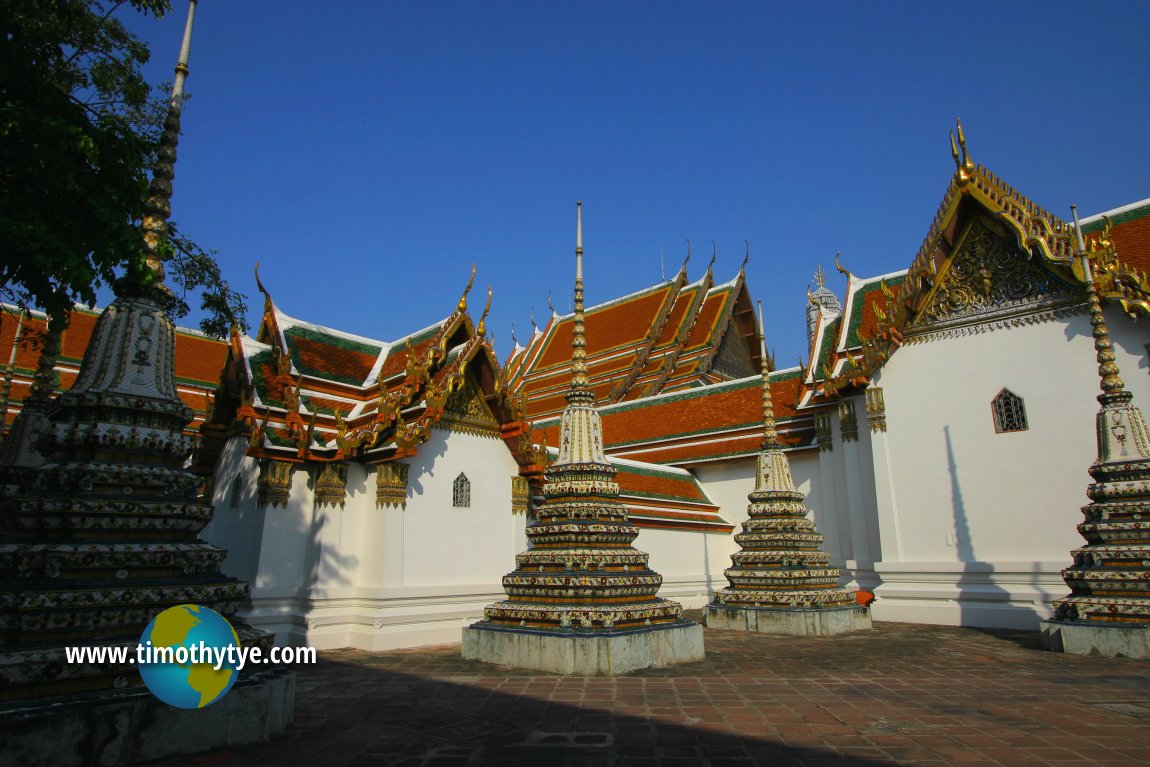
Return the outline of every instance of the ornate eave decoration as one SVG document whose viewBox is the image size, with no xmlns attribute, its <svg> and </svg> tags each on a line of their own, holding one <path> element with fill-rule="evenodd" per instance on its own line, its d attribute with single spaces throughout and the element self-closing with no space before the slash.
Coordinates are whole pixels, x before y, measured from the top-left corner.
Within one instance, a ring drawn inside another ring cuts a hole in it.
<svg viewBox="0 0 1150 767">
<path fill-rule="evenodd" d="M 521 475 L 516 475 L 511 478 L 512 487 L 511 496 L 511 508 L 513 514 L 527 514 L 529 510 L 531 497 L 531 489 L 530 484 L 527 478 Z"/>
<path fill-rule="evenodd" d="M 444 414 L 436 425 L 440 428 L 492 438 L 501 438 L 501 425 L 482 398 L 472 379 L 469 375 L 458 388 L 450 394 L 444 407 Z"/>
<path fill-rule="evenodd" d="M 408 476 L 410 467 L 408 463 L 394 462 L 389 462 L 376 465 L 376 508 L 393 507 L 406 508 Z"/>
<path fill-rule="evenodd" d="M 867 387 L 865 394 L 866 409 L 869 428 L 872 433 L 887 431 L 887 423 L 885 402 L 882 388 L 872 385 Z"/>
<path fill-rule="evenodd" d="M 830 412 L 825 411 L 815 413 L 813 417 L 816 440 L 820 452 L 824 452 L 833 451 L 833 441 Z"/>
<path fill-rule="evenodd" d="M 956 169 L 926 237 L 912 263 L 897 295 L 887 289 L 883 290 L 886 303 L 877 313 L 880 327 L 872 336 L 862 339 L 861 354 L 849 360 L 837 374 L 829 375 L 821 383 L 823 395 L 833 398 L 852 388 L 865 386 L 875 372 L 906 339 L 909 324 L 925 309 L 943 275 L 939 272 L 961 242 L 949 240 L 947 232 L 965 200 L 975 202 L 1012 237 L 1020 250 L 1037 260 L 1035 265 L 1050 272 L 1068 285 L 1085 286 L 1081 264 L 1074 258 L 1073 227 L 1032 202 L 985 168 L 972 162 L 966 147 L 965 137 L 959 122 L 956 141 L 952 134 L 952 152 Z M 1127 314 L 1150 314 L 1150 276 L 1122 262 L 1112 248 L 1100 248 L 1093 261 L 1093 277 L 1099 296 L 1117 302 Z M 1047 307 L 1046 312 L 1065 312 L 1072 309 Z M 1109 240 L 1104 231 L 1101 240 Z"/>
<path fill-rule="evenodd" d="M 317 506 L 338 506 L 342 509 L 345 505 L 346 499 L 347 464 L 342 462 L 327 462 L 317 468 L 314 486 L 314 501 Z"/>
<path fill-rule="evenodd" d="M 286 506 L 289 499 L 292 481 L 293 464 L 281 461 L 268 459 L 260 462 L 257 484 L 257 505 L 261 507 L 269 507 Z"/>
<path fill-rule="evenodd" d="M 844 399 L 839 402 L 838 411 L 840 426 L 841 438 L 844 443 L 858 440 L 858 424 L 853 401 Z"/>
</svg>

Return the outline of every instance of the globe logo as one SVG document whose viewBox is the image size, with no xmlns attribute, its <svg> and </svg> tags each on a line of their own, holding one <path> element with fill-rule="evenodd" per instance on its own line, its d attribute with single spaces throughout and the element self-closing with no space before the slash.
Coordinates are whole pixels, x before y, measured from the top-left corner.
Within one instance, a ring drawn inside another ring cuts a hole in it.
<svg viewBox="0 0 1150 767">
<path fill-rule="evenodd" d="M 137 666 L 144 683 L 155 696 L 171 706 L 188 709 L 204 708 L 224 696 L 237 680 L 240 651 L 239 638 L 228 621 L 212 609 L 198 605 L 184 604 L 163 610 L 144 629 L 137 652 Z"/>
</svg>

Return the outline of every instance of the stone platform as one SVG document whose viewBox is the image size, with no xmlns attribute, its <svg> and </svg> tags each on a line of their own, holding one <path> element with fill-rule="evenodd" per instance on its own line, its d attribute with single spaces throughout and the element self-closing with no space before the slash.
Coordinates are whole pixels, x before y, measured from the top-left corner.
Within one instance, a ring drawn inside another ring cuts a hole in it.
<svg viewBox="0 0 1150 767">
<path fill-rule="evenodd" d="M 827 636 L 871 628 L 871 618 L 868 608 L 859 605 L 821 609 L 786 609 L 742 607 L 708 604 L 703 611 L 703 620 L 707 628 L 800 636 Z"/>
<path fill-rule="evenodd" d="M 558 673 L 593 676 L 624 674 L 643 668 L 668 666 L 699 661 L 704 658 L 703 627 L 690 621 L 682 621 L 671 625 L 610 633 L 581 633 L 573 631 L 565 634 L 521 629 L 507 629 L 474 625 L 463 629 L 462 657 L 466 660 L 476 660 L 498 665 Z"/>
<path fill-rule="evenodd" d="M 1047 620 L 1042 623 L 1041 631 L 1043 646 L 1049 650 L 1079 655 L 1090 655 L 1113 658 L 1127 658 L 1150 659 L 1150 625 L 1115 624 L 1111 626 L 1103 625 L 1091 625 L 1065 621 Z"/>
<path fill-rule="evenodd" d="M 64 702 L 45 701 L 36 705 L 8 704 L 0 709 L 0 767 L 63 767 L 95 765 L 113 767 L 192 754 L 223 747 L 265 742 L 284 734 L 295 714 L 295 673 L 279 668 L 241 678 L 222 699 L 202 709 L 187 710 L 169 706 L 144 689 L 115 694 L 92 694 Z"/>
</svg>

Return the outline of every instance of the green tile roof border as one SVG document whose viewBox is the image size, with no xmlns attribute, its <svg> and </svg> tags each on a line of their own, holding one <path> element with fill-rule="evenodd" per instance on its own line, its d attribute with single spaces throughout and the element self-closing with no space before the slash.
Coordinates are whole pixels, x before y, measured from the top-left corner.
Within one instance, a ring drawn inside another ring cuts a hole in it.
<svg viewBox="0 0 1150 767">
<path fill-rule="evenodd" d="M 851 310 L 843 349 L 853 349 L 861 346 L 861 341 L 858 337 L 858 330 L 861 323 L 862 315 L 865 305 L 865 297 L 878 288 L 879 283 L 885 281 L 888 286 L 892 288 L 900 285 L 905 281 L 906 273 L 905 272 L 892 277 L 873 278 L 863 283 L 856 291 L 851 303 Z M 888 310 L 892 308 L 888 306 Z"/>
<path fill-rule="evenodd" d="M 299 371 L 313 378 L 354 385 L 362 385 L 363 379 L 308 367 L 303 364 L 293 341 L 297 338 L 357 353 L 377 359 L 384 348 L 324 333 L 308 328 L 293 326 L 283 331 L 283 335 L 289 344 L 289 350 L 294 364 Z"/>
</svg>

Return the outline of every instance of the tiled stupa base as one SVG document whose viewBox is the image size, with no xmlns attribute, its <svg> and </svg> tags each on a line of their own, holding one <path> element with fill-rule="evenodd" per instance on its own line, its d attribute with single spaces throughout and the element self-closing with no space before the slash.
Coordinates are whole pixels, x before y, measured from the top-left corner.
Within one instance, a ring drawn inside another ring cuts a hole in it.
<svg viewBox="0 0 1150 767">
<path fill-rule="evenodd" d="M 1041 633 L 1044 649 L 1069 654 L 1150 659 L 1150 625 L 1137 625 L 1123 624 L 1107 625 L 1079 623 L 1069 621 L 1047 620 L 1042 623 Z"/>
<path fill-rule="evenodd" d="M 614 633 L 543 632 L 524 629 L 491 628 L 476 625 L 463 629 L 463 660 L 475 660 L 505 666 L 576 675 L 617 675 L 649 667 L 661 667 L 698 661 L 704 658 L 703 628 L 694 622 L 682 621 L 671 625 Z"/>
<path fill-rule="evenodd" d="M 805 636 L 824 636 L 871 628 L 871 617 L 867 608 L 857 605 L 853 606 L 819 609 L 788 609 L 743 607 L 709 604 L 704 609 L 704 626 L 716 629 Z"/>
<path fill-rule="evenodd" d="M 34 705 L 8 704 L 0 708 L 0 765 L 67 767 L 98 764 L 113 767 L 201 752 L 222 747 L 262 742 L 283 734 L 294 716 L 295 675 L 285 670 L 273 670 L 242 679 L 218 701 L 202 709 L 190 710 L 171 707 L 145 690 L 126 691 L 122 694 L 90 694 L 63 701 L 59 699 L 38 701 Z"/>
</svg>

